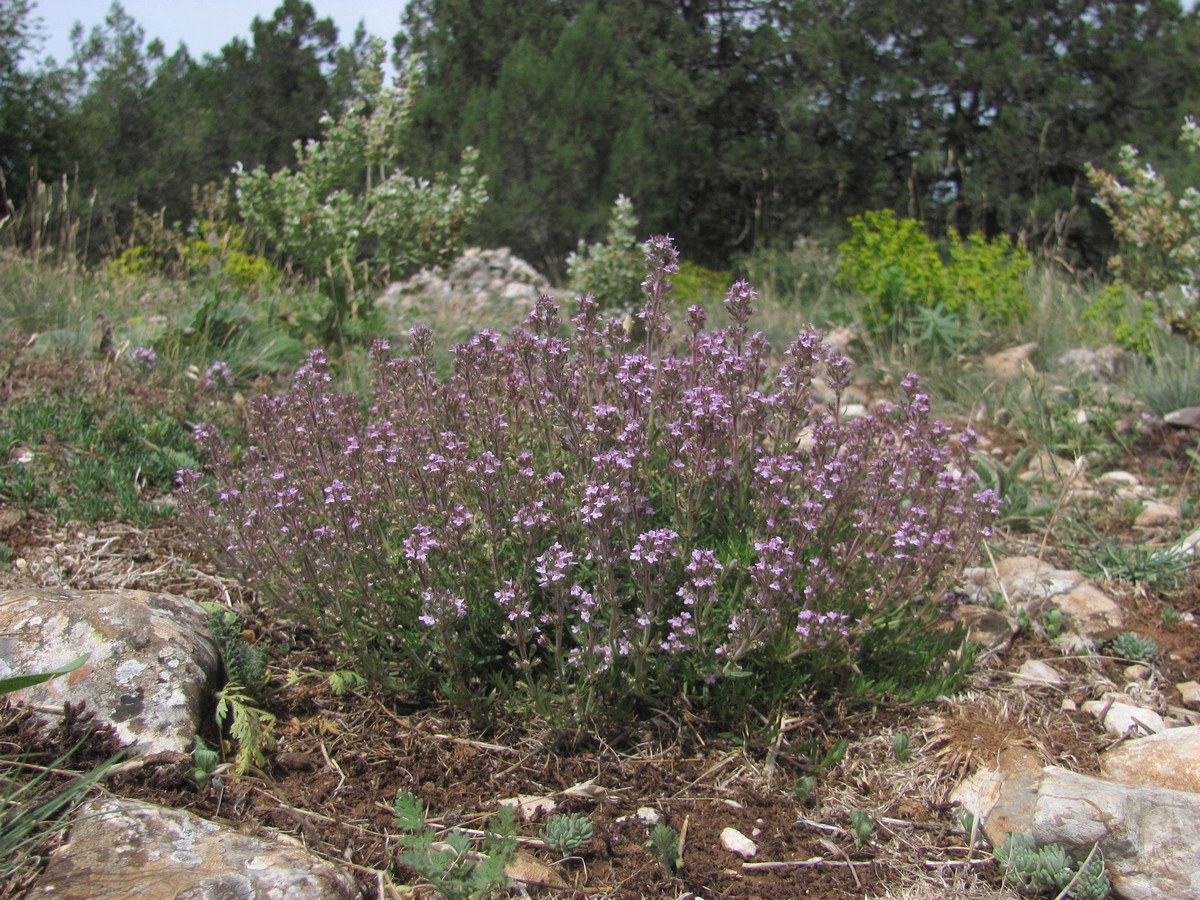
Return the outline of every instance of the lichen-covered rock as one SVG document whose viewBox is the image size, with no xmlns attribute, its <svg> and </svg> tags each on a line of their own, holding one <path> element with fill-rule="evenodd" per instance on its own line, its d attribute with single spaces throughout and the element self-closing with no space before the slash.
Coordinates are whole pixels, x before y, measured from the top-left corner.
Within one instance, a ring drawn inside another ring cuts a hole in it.
<svg viewBox="0 0 1200 900">
<path fill-rule="evenodd" d="M 94 900 L 119 897 L 123 900 L 352 900 L 362 895 L 348 874 L 280 837 L 273 839 L 251 837 L 183 811 L 123 799 L 101 798 L 82 807 L 71 829 L 69 841 L 54 852 L 45 871 L 27 895 L 27 900 Z"/>
<path fill-rule="evenodd" d="M 189 751 L 201 720 L 208 714 L 220 673 L 219 652 L 206 630 L 207 614 L 197 603 L 175 595 L 137 591 L 79 591 L 32 588 L 0 592 L 0 677 L 14 674 L 51 671 L 87 652 L 88 662 L 68 675 L 15 693 L 10 698 L 42 707 L 85 702 L 98 719 L 112 724 L 123 741 L 134 745 L 137 752 Z"/>
</svg>

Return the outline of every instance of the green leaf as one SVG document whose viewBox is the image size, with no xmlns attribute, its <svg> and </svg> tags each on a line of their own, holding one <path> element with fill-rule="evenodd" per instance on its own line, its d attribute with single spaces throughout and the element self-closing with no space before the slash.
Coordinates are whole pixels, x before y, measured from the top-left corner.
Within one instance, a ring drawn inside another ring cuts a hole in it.
<svg viewBox="0 0 1200 900">
<path fill-rule="evenodd" d="M 56 677 L 67 674 L 81 667 L 90 658 L 90 653 L 86 653 L 58 668 L 48 672 L 26 674 L 0 678 L 0 695 L 17 691 L 32 686 L 46 682 Z"/>
</svg>

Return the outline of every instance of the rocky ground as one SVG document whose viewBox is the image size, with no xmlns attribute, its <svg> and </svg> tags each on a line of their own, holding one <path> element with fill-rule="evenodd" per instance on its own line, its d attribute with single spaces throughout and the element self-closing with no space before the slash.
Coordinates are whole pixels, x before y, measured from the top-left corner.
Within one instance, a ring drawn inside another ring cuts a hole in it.
<svg viewBox="0 0 1200 900">
<path fill-rule="evenodd" d="M 398 788 L 417 794 L 438 826 L 482 829 L 505 799 L 522 798 L 529 817 L 521 826 L 522 891 L 534 896 L 719 898 L 1015 897 L 985 845 L 971 847 L 950 797 L 957 785 L 982 766 L 995 766 L 1004 748 L 1023 747 L 1041 764 L 1098 776 L 1103 752 L 1139 735 L 1109 732 L 1084 704 L 1122 690 L 1175 725 L 1187 725 L 1190 705 L 1177 686 L 1200 680 L 1200 580 L 1194 567 L 1173 583 L 1153 586 L 1095 575 L 1090 582 L 1121 608 L 1125 629 L 1153 638 L 1162 651 L 1140 670 L 1104 651 L 1087 656 L 1064 639 L 1051 640 L 1037 621 L 986 651 L 963 694 L 923 704 L 817 705 L 799 697 L 778 730 L 727 734 L 684 705 L 569 746 L 549 744 L 536 723 L 509 716 L 473 723 L 449 706 L 413 709 L 364 691 L 335 696 L 323 677 L 288 684 L 287 672 L 329 672 L 336 661 L 308 632 L 273 617 L 209 569 L 185 534 L 169 519 L 146 530 L 115 522 L 59 525 L 49 516 L 0 504 L 0 538 L 14 553 L 0 575 L 0 591 L 26 587 L 147 590 L 231 604 L 244 612 L 252 639 L 272 646 L 272 680 L 266 707 L 277 719 L 277 746 L 265 767 L 200 788 L 185 774 L 192 761 L 182 753 L 160 753 L 107 778 L 100 792 L 182 808 L 250 835 L 280 831 L 353 874 L 367 897 L 430 895 L 399 858 L 391 804 Z M 993 551 L 997 559 L 1025 556 L 1065 571 L 1078 566 L 1078 550 L 1065 541 L 1067 518 L 1083 519 L 1102 537 L 1151 552 L 1168 547 L 1197 524 L 1175 519 L 1137 526 L 1114 481 L 1088 471 L 1066 483 L 1042 482 L 1034 490 L 1059 504 L 1057 513 L 1024 531 L 1007 530 Z M 1196 491 L 1196 432 L 1151 424 L 1108 469 L 1124 471 L 1168 506 Z M 33 709 L 0 704 L 0 745 L 27 751 L 26 763 L 48 766 L 81 734 L 77 722 L 38 728 Z M 550 803 L 556 811 L 588 813 L 595 835 L 574 857 L 562 860 L 538 839 Z M 671 876 L 645 846 L 652 815 L 680 832 L 682 866 Z M 113 736 L 98 731 L 62 769 L 85 767 L 112 750 Z M 1013 677 L 1029 660 L 1050 663 L 1059 678 L 1051 683 Z M 998 461 L 1010 460 L 1019 448 L 1000 431 L 987 434 Z M 855 842 L 849 814 L 868 811 L 874 831 Z M 754 843 L 754 853 L 728 850 L 730 827 Z M 911 738 L 911 757 L 898 759 L 892 740 L 901 731 Z M 793 786 L 806 774 L 817 784 L 809 798 L 797 798 Z M 31 882 L 0 885 L 0 898 L 21 897 Z M 1171 604 L 1183 619 L 1168 627 L 1161 611 Z M 821 761 L 844 741 L 845 754 L 822 768 Z"/>
</svg>

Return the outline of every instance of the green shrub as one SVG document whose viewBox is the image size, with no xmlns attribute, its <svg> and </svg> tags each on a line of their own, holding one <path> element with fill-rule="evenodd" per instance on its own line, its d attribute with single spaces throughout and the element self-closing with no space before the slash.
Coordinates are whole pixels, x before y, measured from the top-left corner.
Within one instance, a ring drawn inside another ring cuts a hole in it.
<svg viewBox="0 0 1200 900">
<path fill-rule="evenodd" d="M 238 203 L 245 220 L 291 260 L 303 273 L 319 282 L 331 305 L 325 321 L 326 335 L 340 340 L 348 321 L 361 311 L 352 302 L 353 292 L 383 278 L 400 276 L 420 267 L 447 264 L 460 254 L 464 235 L 486 200 L 485 179 L 475 174 L 476 151 L 465 150 L 457 184 L 440 175 L 432 181 L 415 178 L 395 167 L 418 79 L 417 69 L 410 67 L 399 85 L 385 88 L 383 66 L 386 55 L 381 41 L 377 41 L 358 79 L 359 90 L 340 119 L 324 118 L 322 139 L 296 145 L 297 167 L 270 174 L 260 167 L 237 178 Z"/>
<path fill-rule="evenodd" d="M 1111 284 L 1103 287 L 1095 293 L 1093 300 L 1082 312 L 1081 318 L 1101 340 L 1113 342 L 1124 349 L 1147 358 L 1152 357 L 1159 327 L 1155 319 L 1155 306 L 1151 301 L 1142 299 L 1134 305 L 1130 305 L 1128 288 L 1119 284 Z"/>
<path fill-rule="evenodd" d="M 445 833 L 428 823 L 423 802 L 407 791 L 398 790 L 393 805 L 394 824 L 402 831 L 397 841 L 404 850 L 399 859 L 402 864 L 412 869 L 429 882 L 438 895 L 446 900 L 489 900 L 512 885 L 504 870 L 513 862 L 516 852 L 516 835 L 515 813 L 511 807 L 502 807 L 485 832 L 483 854 L 471 851 L 471 837 L 456 827 Z"/>
<path fill-rule="evenodd" d="M 575 253 L 568 256 L 567 263 L 570 289 L 577 297 L 592 293 L 600 309 L 611 314 L 630 314 L 638 309 L 642 301 L 641 281 L 644 275 L 645 246 L 637 242 L 636 233 L 638 222 L 629 199 L 621 194 L 614 204 L 605 243 L 588 246 L 581 240 Z"/>
<path fill-rule="evenodd" d="M 1118 279 L 1156 307 L 1163 322 L 1173 331 L 1195 340 L 1200 339 L 1200 234 L 1200 191 L 1189 186 L 1178 199 L 1168 190 L 1165 180 L 1148 164 L 1139 166 L 1138 151 L 1127 144 L 1120 150 L 1117 176 L 1088 166 L 1089 179 L 1097 193 L 1095 203 L 1109 214 L 1121 251 L 1110 259 L 1109 264 Z M 1200 128 L 1190 117 L 1185 120 L 1181 133 L 1181 141 L 1190 152 L 1200 151 Z"/>
<path fill-rule="evenodd" d="M 874 337 L 899 336 L 902 328 L 916 324 L 918 338 L 926 342 L 940 333 L 954 333 L 950 326 L 939 321 L 936 314 L 943 309 L 963 323 L 976 318 L 986 323 L 1007 324 L 1025 319 L 1031 307 L 1022 280 L 1032 263 L 1024 250 L 1001 241 L 989 241 L 979 232 L 962 240 L 956 230 L 950 229 L 948 262 L 944 262 L 935 244 L 925 235 L 918 220 L 897 218 L 892 210 L 870 211 L 850 219 L 852 237 L 838 248 L 840 256 L 838 281 L 869 299 L 865 325 Z"/>
<path fill-rule="evenodd" d="M 693 304 L 702 304 L 722 297 L 733 279 L 729 270 L 719 271 L 711 270 L 689 261 L 680 261 L 680 270 L 674 281 L 674 301 L 681 307 L 685 308 Z"/>
<path fill-rule="evenodd" d="M 964 242 L 956 230 L 950 229 L 950 263 L 947 269 L 949 287 L 945 303 L 950 310 L 961 315 L 977 312 L 984 322 L 1006 324 L 1023 321 L 1030 312 L 1029 298 L 1023 284 L 1023 278 L 1033 263 L 1024 248 L 1010 246 L 1006 241 L 996 240 L 988 241 L 981 232 L 971 233 Z"/>
<path fill-rule="evenodd" d="M 918 308 L 933 309 L 946 303 L 948 292 L 944 269 L 936 247 L 923 232 L 921 224 L 914 219 L 897 219 L 893 210 L 869 211 L 850 219 L 852 238 L 838 247 L 840 258 L 838 280 L 869 299 L 871 303 L 866 315 L 866 326 L 877 336 L 888 332 L 899 321 Z"/>
</svg>

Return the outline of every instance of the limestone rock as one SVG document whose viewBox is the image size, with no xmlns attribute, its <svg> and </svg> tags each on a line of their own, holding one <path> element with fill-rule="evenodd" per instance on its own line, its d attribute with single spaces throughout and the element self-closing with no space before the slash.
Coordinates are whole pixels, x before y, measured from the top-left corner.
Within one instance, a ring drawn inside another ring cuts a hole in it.
<svg viewBox="0 0 1200 900">
<path fill-rule="evenodd" d="M 1005 379 L 1011 379 L 1020 376 L 1023 364 L 1028 364 L 1031 355 L 1038 347 L 1037 341 L 1010 348 L 985 357 L 982 364 L 986 372 L 995 377 Z"/>
<path fill-rule="evenodd" d="M 745 859 L 753 858 L 757 853 L 757 847 L 755 843 L 736 829 L 727 827 L 722 830 L 720 838 L 723 848 Z"/>
<path fill-rule="evenodd" d="M 1002 846 L 1006 835 L 1010 832 L 1026 833 L 1031 830 L 1038 787 L 1042 777 L 1043 759 L 1031 749 L 1018 745 L 1005 746 L 1000 752 L 995 769 L 984 765 L 953 789 L 950 796 L 951 801 L 959 804 L 977 819 L 984 834 L 993 846 Z"/>
<path fill-rule="evenodd" d="M 1179 509 L 1172 505 L 1153 500 L 1144 501 L 1142 510 L 1138 514 L 1134 523 L 1136 527 L 1156 527 L 1170 524 L 1178 520 L 1180 516 Z"/>
<path fill-rule="evenodd" d="M 1095 350 L 1085 348 L 1073 349 L 1054 360 L 1052 365 L 1055 370 L 1073 378 L 1084 378 L 1112 383 L 1122 375 L 1126 367 L 1126 355 L 1123 349 L 1114 345 L 1108 345 Z"/>
<path fill-rule="evenodd" d="M 1170 729 L 1133 741 L 1127 741 L 1101 755 L 1101 769 L 1106 778 L 1120 783 L 1145 785 L 1200 794 L 1200 727 L 1191 726 Z"/>
<path fill-rule="evenodd" d="M 1136 475 L 1122 470 L 1112 470 L 1101 475 L 1097 480 L 1101 484 L 1111 485 L 1128 488 L 1135 488 L 1140 486 L 1140 480 Z"/>
<path fill-rule="evenodd" d="M 1083 574 L 1070 570 L 1060 570 L 1034 557 L 1010 557 L 999 561 L 996 570 L 1009 598 L 1015 603 L 1047 598 L 1068 592 L 1085 581 Z"/>
<path fill-rule="evenodd" d="M 376 308 L 399 325 L 412 319 L 436 313 L 469 321 L 501 314 L 515 322 L 524 318 L 541 295 L 553 293 L 550 284 L 527 263 L 514 256 L 507 248 L 491 249 L 469 248 L 447 268 L 424 269 L 403 282 L 393 283 L 375 303 Z"/>
<path fill-rule="evenodd" d="M 1084 484 L 1082 465 L 1046 451 L 1041 451 L 1031 458 L 1025 469 L 1018 477 L 1021 482 L 1041 482 L 1055 485 L 1066 482 L 1078 487 Z"/>
<path fill-rule="evenodd" d="M 1189 556 L 1196 555 L 1198 546 L 1200 546 L 1200 527 L 1175 544 L 1167 551 L 1167 555 L 1172 556 L 1188 555 Z"/>
<path fill-rule="evenodd" d="M 1160 715 L 1154 711 L 1125 702 L 1105 700 L 1101 701 L 1089 701 L 1082 704 L 1082 710 L 1098 717 L 1103 713 L 1102 724 L 1107 731 L 1117 736 L 1129 734 L 1135 737 L 1149 733 L 1157 734 L 1166 730 L 1166 725 Z"/>
<path fill-rule="evenodd" d="M 1164 416 L 1164 421 L 1168 424 L 1195 429 L 1200 429 L 1200 406 L 1193 406 L 1180 409 L 1170 412 Z"/>
<path fill-rule="evenodd" d="M 1155 671 L 1148 666 L 1141 664 L 1134 664 L 1126 668 L 1124 672 L 1125 679 L 1130 682 L 1147 682 L 1153 675 Z"/>
<path fill-rule="evenodd" d="M 967 626 L 968 639 L 979 644 L 987 649 L 992 649 L 1006 647 L 1019 630 L 1017 622 L 1014 617 L 986 606 L 975 604 L 965 604 L 957 610 L 957 619 Z"/>
<path fill-rule="evenodd" d="M 1200 820 L 1200 794 L 1153 787 L 1133 787 L 1073 773 L 1053 766 L 1044 770 L 1035 807 L 1031 833 L 1038 845 L 1056 843 L 1085 855 L 1098 842 L 1116 896 L 1130 900 L 1190 900 L 1200 896 L 1200 844 L 1196 840 L 1196 822 Z"/>
<path fill-rule="evenodd" d="M 362 895 L 349 875 L 281 838 L 274 840 L 251 837 L 185 812 L 129 800 L 101 798 L 84 806 L 71 829 L 69 841 L 53 853 L 45 871 L 27 895 L 27 900 L 94 900 L 118 896 L 124 900 L 152 900 L 194 898 L 275 898 L 291 900 L 352 900 Z"/>
<path fill-rule="evenodd" d="M 1068 592 L 1054 597 L 1051 603 L 1064 613 L 1065 623 L 1068 629 L 1096 642 L 1110 641 L 1124 629 L 1124 616 L 1121 607 L 1103 592 L 1089 582 L 1083 582 Z"/>
<path fill-rule="evenodd" d="M 89 661 L 69 675 L 14 693 L 11 698 L 38 705 L 86 704 L 99 720 L 112 723 L 121 739 L 136 746 L 137 752 L 188 751 L 219 680 L 220 668 L 218 649 L 205 630 L 208 615 L 197 603 L 174 595 L 136 591 L 79 591 L 34 588 L 0 592 L 0 677 L 23 672 L 47 672 L 88 652 Z"/>
<path fill-rule="evenodd" d="M 1190 681 L 1177 684 L 1175 688 L 1179 691 L 1184 703 L 1190 706 L 1200 706 L 1200 684 L 1195 681 Z"/>
<path fill-rule="evenodd" d="M 1059 671 L 1049 664 L 1042 661 L 1029 659 L 1025 661 L 1013 675 L 1013 684 L 1024 685 L 1044 685 L 1053 686 L 1065 684 L 1065 678 Z"/>
</svg>

